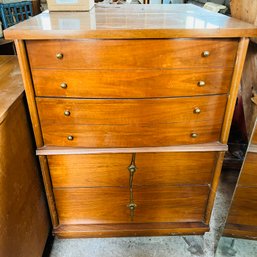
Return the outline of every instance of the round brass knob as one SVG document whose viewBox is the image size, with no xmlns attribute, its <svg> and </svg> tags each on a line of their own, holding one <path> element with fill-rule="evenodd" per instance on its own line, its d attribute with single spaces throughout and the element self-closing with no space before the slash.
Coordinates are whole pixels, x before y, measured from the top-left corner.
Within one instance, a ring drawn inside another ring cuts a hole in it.
<svg viewBox="0 0 257 257">
<path fill-rule="evenodd" d="M 75 138 L 71 135 L 70 135 L 66 138 L 70 141 L 71 141 Z"/>
<path fill-rule="evenodd" d="M 200 81 L 196 84 L 200 87 L 206 86 L 204 85 L 206 84 L 205 81 Z"/>
<path fill-rule="evenodd" d="M 62 59 L 63 58 L 63 54 L 61 53 L 57 53 L 56 56 L 57 59 Z"/>
<path fill-rule="evenodd" d="M 68 88 L 67 87 L 67 84 L 63 82 L 63 83 L 60 84 L 60 87 L 64 89 Z"/>
<path fill-rule="evenodd" d="M 191 137 L 193 138 L 197 138 L 198 136 L 198 134 L 196 133 L 191 133 Z"/>
<path fill-rule="evenodd" d="M 204 51 L 202 54 L 203 57 L 208 57 L 210 54 L 210 52 L 208 51 Z"/>
<path fill-rule="evenodd" d="M 200 114 L 201 112 L 200 108 L 196 107 L 193 112 L 195 113 L 193 114 Z"/>
<path fill-rule="evenodd" d="M 65 110 L 64 113 L 65 116 L 70 116 L 70 111 L 69 110 Z"/>
</svg>

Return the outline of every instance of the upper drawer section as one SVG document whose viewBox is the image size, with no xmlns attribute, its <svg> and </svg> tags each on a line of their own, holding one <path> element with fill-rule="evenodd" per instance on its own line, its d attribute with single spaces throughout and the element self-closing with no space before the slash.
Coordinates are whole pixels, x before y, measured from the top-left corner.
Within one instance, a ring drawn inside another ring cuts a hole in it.
<svg viewBox="0 0 257 257">
<path fill-rule="evenodd" d="M 218 40 L 200 39 L 196 40 L 186 39 L 174 39 L 166 40 L 161 40 L 79 40 L 75 41 L 71 40 L 27 41 L 27 49 L 31 67 L 33 69 L 41 68 L 60 69 L 164 69 L 181 68 L 204 67 L 233 67 L 237 51 L 238 41 L 234 40 Z"/>
<path fill-rule="evenodd" d="M 214 94 L 220 94 L 227 93 L 230 86 L 233 68 L 213 68 L 195 69 L 153 70 L 118 70 L 114 71 L 108 70 L 54 70 L 50 71 L 46 69 L 34 69 L 32 72 L 36 95 L 41 96 L 74 97 L 89 98 L 138 98 L 188 96 Z"/>
</svg>

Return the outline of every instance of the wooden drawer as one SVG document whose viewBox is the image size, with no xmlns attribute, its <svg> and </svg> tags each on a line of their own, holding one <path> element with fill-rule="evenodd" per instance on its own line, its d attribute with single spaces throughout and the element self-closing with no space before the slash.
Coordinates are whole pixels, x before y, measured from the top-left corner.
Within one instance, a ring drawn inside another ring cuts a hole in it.
<svg viewBox="0 0 257 257">
<path fill-rule="evenodd" d="M 95 155 L 58 155 L 48 156 L 48 162 L 50 170 L 53 187 L 77 187 L 118 186 L 129 187 L 129 173 L 128 168 L 132 159 L 132 154 L 97 154 Z M 160 185 L 167 186 L 179 184 L 209 184 L 212 178 L 212 173 L 215 166 L 216 156 L 216 152 L 204 152 L 202 153 L 137 153 L 135 159 L 135 164 L 137 169 L 134 175 L 134 180 L 133 184 L 138 186 L 147 185 Z"/>
<path fill-rule="evenodd" d="M 218 96 L 191 98 L 157 99 L 131 100 L 78 100 L 56 99 L 37 99 L 39 113 L 45 145 L 68 146 L 95 147 L 130 147 L 153 146 L 163 146 L 180 144 L 203 143 L 218 141 L 223 120 L 224 112 L 227 99 L 226 95 Z M 201 114 L 194 113 L 196 108 L 200 108 Z M 197 137 L 193 138 L 191 133 L 196 133 Z M 64 111 L 68 111 L 68 116 L 64 115 Z M 69 135 L 71 140 L 68 140 Z"/>
<path fill-rule="evenodd" d="M 211 69 L 194 69 L 160 70 L 119 70 L 115 71 L 105 70 L 55 70 L 51 71 L 43 69 L 34 69 L 32 72 L 36 96 L 80 97 L 85 98 L 139 98 L 162 97 L 219 94 L 227 93 L 230 85 L 233 70 L 227 68 L 223 69 Z M 199 86 L 199 82 L 204 82 L 205 86 Z"/>
<path fill-rule="evenodd" d="M 148 125 L 154 126 L 158 124 L 169 124 L 179 122 L 183 122 L 194 123 L 206 120 L 211 120 L 219 123 L 222 121 L 227 100 L 227 95 L 222 95 L 220 96 L 216 96 L 185 98 L 155 99 L 125 100 L 97 100 L 73 99 L 37 98 L 36 100 L 41 124 L 44 128 L 45 124 L 64 124 L 99 125 L 114 125 L 133 126 L 135 131 L 139 126 Z"/>
<path fill-rule="evenodd" d="M 245 159 L 243 168 L 241 172 L 240 178 L 238 182 L 238 185 L 243 186 L 247 186 L 245 187 L 252 186 L 257 186 L 257 153 L 252 153 L 248 152 Z"/>
<path fill-rule="evenodd" d="M 54 189 L 54 192 L 59 219 L 61 224 L 80 224 L 131 223 L 131 214 L 128 205 L 130 202 L 129 188 L 117 188 L 119 187 L 109 188 L 103 187 L 101 188 L 81 188 L 59 189 Z M 134 212 L 133 223 L 154 222 L 198 222 L 203 220 L 207 198 L 209 190 L 209 186 L 193 186 L 189 187 L 181 186 L 175 187 L 134 187 L 134 200 L 137 206 Z"/>
<path fill-rule="evenodd" d="M 229 224 L 236 224 L 253 226 L 257 226 L 257 218 L 256 220 L 257 214 L 257 187 L 237 187 L 236 192 L 233 199 L 232 205 L 229 212 L 229 216 L 227 222 Z"/>
<path fill-rule="evenodd" d="M 152 69 L 192 68 L 199 67 L 233 67 L 234 65 L 238 44 L 238 40 L 220 39 L 217 40 L 213 39 L 179 39 L 161 40 L 158 39 L 154 40 L 47 40 L 27 41 L 26 45 L 31 68 L 34 69 L 42 68 L 51 69 Z M 203 56 L 203 51 L 207 51 L 211 54 L 207 57 Z M 56 58 L 57 53 L 64 55 L 61 59 Z"/>
<path fill-rule="evenodd" d="M 44 144 L 47 146 L 83 147 L 98 147 L 102 148 L 107 147 L 135 147 L 166 146 L 186 144 L 196 144 L 214 142 L 219 141 L 222 122 L 214 122 L 211 120 L 209 121 L 185 123 L 180 123 L 139 126 L 141 127 L 110 125 L 64 125 L 60 126 L 56 125 L 48 124 L 42 126 L 43 132 Z M 197 137 L 195 139 L 192 135 L 196 132 Z"/>
</svg>

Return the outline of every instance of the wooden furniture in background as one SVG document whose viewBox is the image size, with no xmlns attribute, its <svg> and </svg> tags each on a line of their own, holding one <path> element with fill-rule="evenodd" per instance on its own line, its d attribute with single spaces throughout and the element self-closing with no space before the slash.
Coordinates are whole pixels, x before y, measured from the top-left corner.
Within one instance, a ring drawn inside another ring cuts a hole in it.
<svg viewBox="0 0 257 257">
<path fill-rule="evenodd" d="M 1 94 L 0 99 L 1 104 L 0 107 L 0 173 L 0 222 L 1 226 L 0 233 L 0 256 L 17 257 L 41 257 L 50 231 L 50 223 L 46 201 L 42 184 L 40 170 L 34 154 L 34 143 L 29 118 L 27 114 L 26 103 L 21 75 L 19 68 L 18 61 L 16 56 L 0 56 L 0 90 Z"/>
<path fill-rule="evenodd" d="M 6 38 L 15 40 L 27 96 L 39 156 L 55 234 L 61 237 L 123 236 L 144 235 L 201 234 L 209 230 L 209 223 L 230 127 L 245 57 L 250 36 L 257 36 L 257 27 L 231 18 L 211 13 L 192 5 L 130 5 L 115 7 L 100 6 L 88 13 L 44 13 L 5 31 Z M 46 30 L 44 24 L 52 24 Z"/>
<path fill-rule="evenodd" d="M 253 130 L 250 142 L 245 158 L 239 177 L 232 201 L 225 227 L 224 231 L 224 235 L 227 236 L 239 237 L 256 239 L 257 233 L 257 224 L 256 220 L 257 210 L 256 204 L 257 198 L 257 179 L 256 175 L 257 167 L 257 122 L 255 122 L 255 126 Z"/>
</svg>

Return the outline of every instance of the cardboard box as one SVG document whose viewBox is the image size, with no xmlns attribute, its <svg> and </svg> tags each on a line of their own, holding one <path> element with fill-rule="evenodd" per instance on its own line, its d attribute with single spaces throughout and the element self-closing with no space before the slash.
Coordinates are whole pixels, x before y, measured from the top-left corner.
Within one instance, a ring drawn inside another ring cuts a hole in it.
<svg viewBox="0 0 257 257">
<path fill-rule="evenodd" d="M 94 0 L 47 0 L 48 6 L 49 11 L 88 11 L 94 7 Z"/>
</svg>

